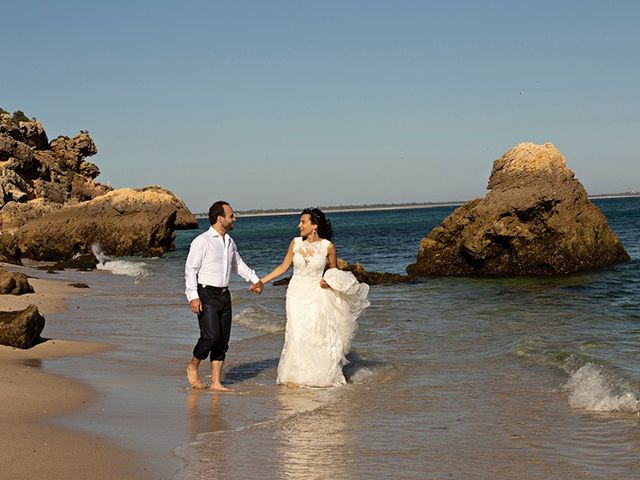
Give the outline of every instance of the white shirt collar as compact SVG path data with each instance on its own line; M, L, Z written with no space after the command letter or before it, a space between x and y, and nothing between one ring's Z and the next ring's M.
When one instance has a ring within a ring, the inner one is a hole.
M227 234L222 235L212 226L210 226L207 232L212 236L216 237L220 237L223 238L227 236Z

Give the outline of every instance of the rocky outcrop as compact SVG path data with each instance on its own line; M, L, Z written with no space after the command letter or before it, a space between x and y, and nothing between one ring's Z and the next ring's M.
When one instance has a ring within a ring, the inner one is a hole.
M45 319L39 312L35 305L30 305L22 311L6 312L0 312L0 344L23 349L28 349L40 342L40 337L45 325Z
M139 190L125 189L115 190L94 180L100 173L97 166L85 160L98 152L96 146L86 130L73 137L60 136L50 142L40 122L26 117L21 111L11 115L0 108L0 231L4 235L14 233L13 237L0 238L0 261L19 263L20 255L37 259L57 260L70 258L76 253L87 252L87 243L100 243L105 251L115 255L136 254L157 255L171 248L174 229L198 228L197 221L182 200L169 191L158 186L147 187ZM105 221L99 216L73 219L73 215L106 215ZM48 240L55 243L38 247L34 242ZM113 238L117 235L121 235L121 241ZM139 199L140 205L134 205Z
M198 224L197 220L189 210L185 203L178 197L168 190L156 185L151 185L139 190L143 192L147 191L152 192L162 198L176 210L176 218L174 227L178 230L183 229L193 229L198 228Z
M21 263L20 256L17 244L17 239L12 233L3 231L0 230L0 262L15 264L20 265Z
M409 275L546 275L567 274L601 267L627 261L629 257L599 209L588 200L586 191L565 163L562 155L550 142L543 145L524 143L518 145L494 162L488 186L489 192L484 198L471 201L457 209L421 241L416 263L406 267Z
M97 148L87 132L81 132L73 138L60 136L49 143L47 136L41 123L35 119L29 119L21 112L17 112L12 115L0 109L0 206L3 210L13 203L28 204L34 200L40 200L39 205L22 210L34 210L27 218L19 214L14 218L9 211L4 211L1 218L3 229L10 229L23 224L42 210L41 205L49 205L54 208L65 204L89 200L110 191L110 187L93 181L100 173L97 166L86 161L85 158L97 153Z
M18 272L10 272L0 267L0 295L20 295L28 293L34 293L34 290L28 281L28 277L24 273Z
M61 203L56 203L48 201L43 198L38 198L24 203L14 202L8 202L0 211L0 227L6 232L15 232L20 226L24 225L33 220L37 219L50 212L61 209L64 205Z
M97 153L97 147L86 131L81 131L78 135L72 138L61 136L57 138L50 143L50 147L54 155L58 162L65 170L83 174L92 179L99 175L99 170L95 165L89 164L87 165L84 159Z
M404 283L412 280L415 278L411 276L385 272L367 272L358 261L354 264L350 264L341 258L337 258L337 268L341 270L351 272L358 281L370 285ZM279 286L288 285L292 277L286 277L273 282L273 286Z
M36 267L39 270L45 270L50 273L54 273L57 271L68 269L73 269L79 271L88 271L95 270L99 262L95 255L91 252L86 254L75 254L72 258L59 261L52 265L43 265Z
M367 272L358 261L354 264L350 264L341 259L338 259L338 267L340 270L349 271L355 276L358 281L370 285L402 283L410 281L414 278L413 277L399 274L384 272Z
M176 210L165 193L154 190L118 189L90 201L68 206L32 221L20 228L16 233L19 249L23 256L37 260L55 261L71 258L77 253L91 253L93 244L98 244L105 254L119 256L136 255L157 256L174 247Z

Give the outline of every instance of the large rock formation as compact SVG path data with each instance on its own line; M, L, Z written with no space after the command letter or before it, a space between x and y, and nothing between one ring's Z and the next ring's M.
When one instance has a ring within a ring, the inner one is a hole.
M86 161L85 158L97 154L97 148L87 132L81 132L73 138L60 136L49 143L47 136L41 123L35 119L29 119L20 111L11 115L0 108L0 207L3 211L1 217L3 230L17 227L12 223L13 216L4 208L12 203L27 204L31 201L39 199L38 205L20 210L27 212L32 217L42 211L57 208L61 205L89 200L110 191L111 187L93 181L100 173L97 166ZM17 226L30 219L18 214Z
M43 198L38 198L23 203L14 201L7 202L0 211L0 227L5 232L10 233L14 232L19 228L32 220L37 219L48 213L62 208L65 204L50 202Z
M157 256L174 247L176 211L175 207L167 200L168 194L154 189L118 189L89 201L68 206L31 221L17 230L15 234L20 252L26 257L37 260L60 260L70 258L77 253L91 253L93 244L98 244L104 253L117 256L136 255Z
M30 305L22 311L4 312L0 311L0 344L24 349L28 349L40 341L40 335L44 328L45 323L45 319L39 312L35 305Z
M471 201L457 209L421 241L416 263L407 267L408 274L415 275L544 275L567 274L627 261L629 257L599 209L588 200L585 189L566 166L562 155L550 142L543 145L524 143L518 145L494 162L488 186L489 192L484 198Z
M158 199L163 199L166 203L174 208L176 212L175 229L193 229L198 228L198 224L197 220L189 210L185 203L179 197L175 196L172 192L157 185L151 185L141 189L141 191L151 191L158 195Z
M73 138L61 136L50 142L41 123L35 119L29 119L21 112L10 114L0 108L0 235L0 261L18 262L21 255L35 258L57 260L71 257L74 253L86 252L86 242L102 243L106 250L116 255L138 253L155 255L171 248L173 230L183 228L197 228L197 221L181 199L159 186L146 187L133 194L131 189L123 189L118 195L108 195L118 191L94 181L100 172L98 167L84 159L97 153L97 148L87 132L82 131ZM54 244L37 246L32 242L52 240ZM100 215L88 218L73 218L73 215ZM115 234L123 236L118 243L113 238ZM101 225L93 229L88 225ZM84 240L78 237L86 233ZM145 191L154 193L146 196ZM134 205L140 199L140 205Z

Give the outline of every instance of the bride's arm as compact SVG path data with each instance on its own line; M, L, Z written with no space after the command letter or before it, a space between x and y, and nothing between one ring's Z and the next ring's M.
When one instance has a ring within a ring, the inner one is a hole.
M327 268L337 268L337 255L335 247L331 242L327 248ZM320 286L323 288L331 288L324 279L320 279Z
M286 272L290 267L292 263L293 259L293 254L294 240L292 240L290 244L287 252L281 264L278 266L271 272L260 279L260 281L264 284L280 276Z
M328 268L337 268L337 255L335 247L333 243L330 243L327 248L327 252Z

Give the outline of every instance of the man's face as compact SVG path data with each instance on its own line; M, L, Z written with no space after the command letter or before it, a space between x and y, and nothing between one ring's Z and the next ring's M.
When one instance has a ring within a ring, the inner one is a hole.
M236 216L231 206L229 205L223 205L224 215L217 218L219 218L223 228L227 231L231 231L236 223Z

